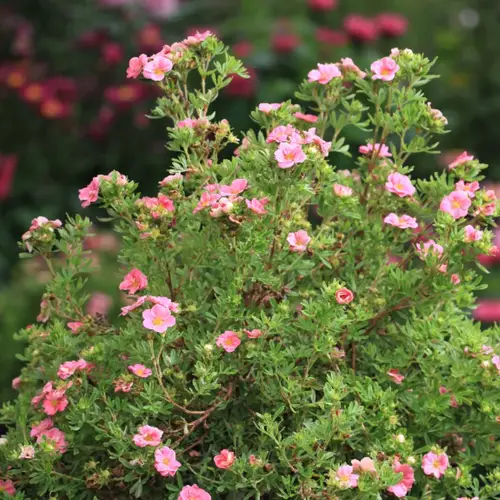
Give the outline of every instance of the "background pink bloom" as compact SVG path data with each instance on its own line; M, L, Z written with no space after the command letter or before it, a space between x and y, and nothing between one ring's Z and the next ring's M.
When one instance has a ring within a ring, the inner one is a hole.
M326 11L333 10L337 5L338 0L309 0L309 6L313 9L320 11Z
M238 347L241 343L241 341L237 334L233 331L226 331L218 337L216 341L216 346L223 348L227 352L234 352Z
M288 233L287 240L290 246L290 250L294 252L303 252L307 250L307 246L311 240L308 234L305 230L300 230L294 233Z
M144 365L140 364L134 364L136 365L132 365L128 366L129 371L130 371L137 376L141 378L147 378L152 375L152 373L151 369L147 368Z
M278 161L278 166L281 168L289 168L297 164L304 162L307 158L306 154L304 153L300 144L293 144L281 143L276 151L274 155L276 160Z
M184 486L179 495L178 500L211 500L210 494L204 490L200 488L195 484L191 486Z
M392 493L398 498L405 497L411 489L414 483L414 472L410 465L402 464L397 461L395 461L393 465L393 471L404 475L400 482L395 485L388 487L387 490Z
M12 388L15 390L19 390L22 382L21 377L15 377L12 381Z
M6 494L10 496L14 496L16 493L16 489L12 480L8 479L9 480L0 480L0 492L4 492Z
M112 299L109 295L99 292L97 292L92 294L86 307L88 313L93 316L102 315L100 316L105 316L109 310L112 305Z
M393 213L391 213L384 218L384 223L391 225L404 229L409 228L417 228L418 224L415 218L405 214L400 217Z
M385 57L372 63L371 68L372 73L373 71L372 79L374 80L379 79L385 81L392 81L394 78L398 70L400 69L397 63L390 57Z
M336 478L340 483L342 488L353 488L357 487L359 475L353 473L353 467L348 465L344 465L339 467L336 473Z
M138 269L135 268L126 275L121 283L120 282L119 289L122 290L127 291L131 294L135 294L138 290L142 290L148 286L148 278Z
M219 454L214 457L214 462L217 467L221 469L229 469L233 464L235 460L235 453L226 449L223 449Z
M153 446L155 447L160 445L163 432L159 429L152 426L146 425L138 428L138 433L133 436L133 442L139 447Z
M440 204L440 210L448 213L456 219L466 216L471 205L471 201L467 193L463 191L455 191L448 195L443 198Z
M385 185L386 190L401 197L410 196L414 195L416 191L415 187L412 184L410 178L405 175L398 173L393 173L388 176L388 180Z
M438 479L442 476L448 467L449 463L448 457L445 452L438 455L432 452L429 452L423 456L422 461L422 469L426 475L431 475Z
M160 474L165 477L170 476L174 476L178 469L181 465L176 459L176 455L175 451L166 446L156 450L154 455L155 457L155 468Z
M68 322L67 325L70 330L74 333L77 333L79 329L83 326L83 323L81 322Z
M391 157L392 155L390 152L389 148L386 144L374 143L368 143L359 147L359 152L365 155L373 155L380 158Z
M474 155L469 155L466 151L461 154L451 163L450 163L448 167L450 170L455 168L463 164L474 160Z
M174 326L176 323L175 317L173 316L168 308L160 304L156 304L153 308L143 311L143 326L148 329L152 330L158 333L163 333L170 327Z
M405 377L401 374L399 372L397 369L392 369L387 372L388 374L397 385L401 384Z
M334 64L318 64L316 69L311 70L308 74L308 78L309 82L317 82L324 85L328 83L335 78L341 78L342 74L338 67Z

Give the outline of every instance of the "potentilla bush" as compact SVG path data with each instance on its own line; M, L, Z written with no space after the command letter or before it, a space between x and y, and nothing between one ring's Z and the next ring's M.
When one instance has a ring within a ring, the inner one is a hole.
M1 490L19 498L99 499L162 498L186 500L284 498L320 499L421 498L495 498L499 488L500 355L498 328L483 330L467 314L482 283L474 262L492 249L490 227L497 210L495 196L479 185L485 165L464 152L442 174L417 182L411 180L412 155L436 152L436 134L444 133L446 118L429 104L420 88L434 78L428 58L397 48L363 72L349 59L312 68L296 96L309 107L291 103L262 103L252 115L261 131L247 134L232 159L220 159L226 145L238 142L227 121L217 121L209 107L234 74L245 77L245 70L209 32L132 60L128 75L154 81L163 94L150 116L169 119L169 148L176 156L154 197L140 196L137 185L118 172L97 176L78 194L84 207L99 202L124 242L118 261L124 270L119 288L130 296L119 317L86 314L85 282L93 256L82 246L91 222L79 216L62 223L38 217L22 238L24 253L47 259L66 257L67 266L55 272L43 298L42 323L20 333L29 340L17 401L4 407L1 418L10 428L1 445ZM351 126L370 132L371 140L352 152L342 133ZM334 166L341 154L350 158L354 169L340 172Z

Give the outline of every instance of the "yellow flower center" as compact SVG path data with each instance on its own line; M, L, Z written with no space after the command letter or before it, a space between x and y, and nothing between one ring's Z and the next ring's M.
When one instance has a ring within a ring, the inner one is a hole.
M452 208L456 209L460 208L460 202L456 201L451 202Z
M163 319L158 317L154 318L152 322L154 326L159 326L163 325Z
M170 459L168 458L163 458L162 463L164 464L162 465L169 466L170 464Z

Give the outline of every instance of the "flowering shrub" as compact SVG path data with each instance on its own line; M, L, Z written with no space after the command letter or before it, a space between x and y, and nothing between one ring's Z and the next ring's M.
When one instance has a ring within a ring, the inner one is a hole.
M473 266L478 255L492 252L490 225L497 210L493 193L476 185L485 166L473 157L461 156L446 172L418 182L411 178L411 157L436 151L435 135L444 133L445 117L429 106L421 88L433 77L429 60L406 49L375 62L362 72L351 59L319 66L305 79L296 95L306 106L288 102L262 105L251 114L261 130L246 134L233 158L221 159L226 145L239 142L227 121L217 121L210 106L234 75L245 78L245 70L213 35L204 32L142 59L140 72L163 92L150 116L169 119L169 149L176 155L155 197L140 196L137 185L117 172L95 178L78 194L83 206L99 202L124 240L119 262L125 268L119 288L130 295L119 317L86 314L87 296L83 291L91 260L82 245L91 221L78 217L61 224L38 217L21 242L27 255L63 255L67 263L48 284L38 325L20 333L28 338L27 364L16 384L20 392L17 402L4 406L1 419L10 426L0 452L1 488L8 496L17 491L25 498L52 498L60 493L69 498L172 498L185 499L288 498L493 498L500 487L497 464L500 411L498 329L481 330L462 310L470 308L482 280ZM345 141L344 130L355 127L370 136L358 152ZM334 166L343 155L354 169L341 171ZM314 126L299 117L315 114Z

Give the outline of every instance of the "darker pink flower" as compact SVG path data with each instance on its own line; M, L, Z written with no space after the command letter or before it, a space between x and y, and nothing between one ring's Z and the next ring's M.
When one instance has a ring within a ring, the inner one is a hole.
M130 59L129 64L127 70L127 78L135 78L139 77L148 61L148 57L144 54L142 54L138 57L134 57Z
M82 207L85 208L98 200L99 192L99 177L94 177L88 186L79 190L79 198L82 203Z
M335 296L337 303L343 305L348 304L354 300L354 295L352 291L346 288L342 288L338 290L337 291L335 295Z
M443 476L446 470L449 466L449 462L448 457L445 453L437 454L430 452L423 456L422 461L422 469L426 475L431 475L438 479Z
M418 223L417 223L416 219L408 215L397 216L395 213L391 213L384 218L384 223L404 229L409 228L414 229L418 227Z
M467 216L469 207L471 206L471 201L467 193L463 191L455 191L448 195L443 198L440 204L440 209L441 211L449 213L452 217L456 219Z
M373 460L372 459L368 457L364 457L361 461L355 460L355 459L351 461L351 465L352 465L354 471L359 472L367 472L371 473L371 472L375 473L376 471L375 465Z
M40 433L37 439L37 443L40 443L44 442L52 447L53 449L62 454L66 452L68 445L65 439L65 435L62 431L55 427Z
M353 473L353 467L348 465L343 465L337 469L336 476L336 480L340 483L340 487L343 489L354 488L358 486L358 481L359 475Z
M90 315L95 316L101 315L102 316L106 315L112 305L112 299L109 295L99 292L92 294L86 308L87 311Z
M398 64L390 57L385 57L372 63L371 70L373 74L371 79L375 80L379 79L385 81L392 81L400 68Z
M280 168L288 168L292 167L297 164L303 163L307 158L300 144L293 144L281 143L276 151L274 155L277 161Z
M404 475L398 484L388 487L387 490L392 493L399 498L405 497L411 489L415 481L414 476L414 472L410 465L402 464L396 460L393 465L393 472Z
M248 180L241 178L243 179L236 179L232 181L231 185L222 185L219 187L219 191L222 196L235 196L240 194L248 188Z
M387 37L400 37L405 34L408 28L408 21L406 17L400 14L396 13L382 13L377 16L375 20L379 31L383 35Z
M72 333L76 334L83 325L83 323L81 322L68 322L67 324L68 328L72 331Z
M164 78L166 73L172 69L173 65L172 61L166 57L162 55L155 55L152 60L144 65L143 74L145 78L155 81L162 81Z
M374 143L368 143L359 147L359 152L365 155L373 156L383 158L392 156L388 146L384 144Z
M362 79L366 78L366 73L359 68L354 62L351 58L342 58L340 62L337 65L341 70L345 76L353 75Z
M266 211L265 206L269 201L269 198L263 198L259 200L259 199L254 198L251 200L245 200L247 206L250 210L259 215L263 215L267 213L267 209Z
M15 377L12 381L12 388L15 390L19 390L22 382L21 377Z
M68 400L65 394L65 390L55 390L50 392L46 395L42 405L45 413L50 416L52 416L59 412L64 411L68 404Z
M141 378L147 378L152 375L152 370L148 368L141 364L136 364L128 366L128 370L134 374L135 375Z
M464 241L468 243L479 241L482 239L483 235L483 231L478 230L476 229L471 225L467 225L464 229L465 236L464 237Z
M214 457L214 461L217 468L224 469L228 469L232 466L235 461L235 453L226 449L223 449L219 454Z
M364 42L371 42L377 39L378 35L378 29L375 21L356 14L351 14L344 19L344 28L351 38Z
M401 374L399 372L397 369L392 369L387 372L388 374L397 385L401 384L405 377Z
M156 450L154 455L155 457L155 461L154 465L156 470L160 473L160 475L165 477L170 476L174 476L178 469L181 465L176 459L176 455L175 451L166 446Z
M33 425L31 430L30 433L30 437L34 438L38 438L43 432L48 430L52 428L54 425L52 418L51 419L50 417L43 420L36 425Z
M315 123L318 121L318 117L315 115L309 114L305 114L301 112L294 112L294 117L303 121L310 123Z
M334 9L337 5L338 0L309 0L309 5L312 9L320 11L329 11Z
M155 447L160 445L163 432L159 429L152 426L146 425L138 428L138 433L133 436L133 442L139 447L143 448L147 446L151 446Z
M241 343L241 341L237 334L233 331L228 330L230 331L226 331L217 338L216 343L217 346L223 348L225 351L230 353L235 351Z
M244 330L244 331L247 335L249 339L255 339L260 337L264 333L260 330L258 329L255 329L251 330Z
M177 500L211 500L211 495L207 492L199 487L195 484L191 486L190 485L184 486L180 492L179 496Z
M16 493L16 489L12 480L8 479L6 480L0 480L0 493L4 493L9 496L14 496Z
M442 246L436 243L431 239L424 243L417 243L416 246L417 252L422 260L423 259L430 255L440 258L442 255L444 250Z
M137 291L145 289L148 285L148 279L139 269L133 268L124 278L119 287L120 290L127 291L131 294L135 294Z
M293 233L288 233L287 240L290 246L290 250L294 252L303 252L307 250L307 247L311 239L308 234L305 230L300 230Z
M385 185L386 190L399 196L399 197L412 196L415 194L416 190L412 184L410 179L406 176L398 173L393 173L388 176L388 180Z
M450 170L455 168L466 163L470 162L474 160L474 155L469 155L466 151L461 154L451 163L450 163L448 167Z
M163 333L169 328L176 324L176 320L168 308L160 304L156 304L150 309L143 311L143 326L148 329L152 330L158 333Z
M334 64L318 64L316 69L311 70L308 74L308 82L317 82L324 85L328 83L335 78L341 78L342 74L338 67Z

